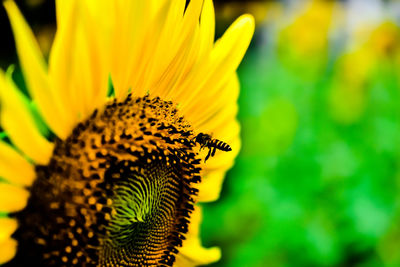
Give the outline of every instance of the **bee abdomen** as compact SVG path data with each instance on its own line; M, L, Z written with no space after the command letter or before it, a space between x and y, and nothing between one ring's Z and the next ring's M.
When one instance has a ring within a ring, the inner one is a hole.
M220 150L225 151L230 151L232 150L230 146L226 143L220 140L216 139L215 139L210 143L210 147L214 147Z

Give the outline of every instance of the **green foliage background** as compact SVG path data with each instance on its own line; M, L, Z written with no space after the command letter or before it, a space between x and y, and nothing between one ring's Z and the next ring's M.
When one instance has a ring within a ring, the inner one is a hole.
M204 205L204 221L202 228L204 244L208 246L216 245L222 247L222 260L212 266L400 266L399 190L400 128L400 95L398 49L399 43L399 28L395 23L384 21L369 29L362 40L354 40L354 36L337 43L318 27L308 28L316 42L327 43L318 47L311 47L311 52L298 47L297 39L290 39L286 33L295 23L300 24L309 18L311 24L318 25L320 20L300 13L294 16L302 17L288 26L278 27L273 24L260 26L258 34L239 70L242 88L239 102L240 108L239 119L242 125L242 148L235 167L228 173L219 202ZM298 39L303 38L295 25ZM259 40L267 35L267 41Z

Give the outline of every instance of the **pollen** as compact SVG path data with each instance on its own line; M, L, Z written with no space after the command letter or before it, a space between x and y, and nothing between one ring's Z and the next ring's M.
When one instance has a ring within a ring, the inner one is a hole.
M172 266L187 231L197 189L194 184L200 181L200 162L195 147L193 129L178 112L174 103L147 96L136 99L130 95L123 101L113 100L101 110L96 110L88 119L77 126L66 140L57 140L50 163L36 168L37 178L31 189L31 195L26 209L16 215L20 222L20 227L13 237L21 241L17 256L6 266L29 266L29 262L36 262L43 266Z

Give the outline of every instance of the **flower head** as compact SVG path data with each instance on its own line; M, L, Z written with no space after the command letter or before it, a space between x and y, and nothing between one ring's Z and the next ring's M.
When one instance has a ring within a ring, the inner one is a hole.
M75 265L124 266L165 265L188 266L211 263L221 257L218 248L205 249L201 245L198 234L201 212L197 202L217 200L225 171L230 168L240 148L239 127L236 117L239 87L236 70L250 41L254 28L252 16L245 15L238 19L218 41L214 44L214 16L212 0L193 0L187 5L185 0L119 1L98 0L94 1L56 1L57 15L57 31L47 64L39 49L34 36L14 2L10 0L4 2L14 33L18 55L29 92L29 97L22 94L12 81L11 76L0 72L1 125L8 139L0 142L0 178L0 212L11 214L6 218L0 218L0 263L8 262L12 265L70 266ZM200 133L213 134L209 142L200 144L213 151L207 163L202 160L208 151L199 152ZM226 150L228 143L234 150L228 153L215 149Z

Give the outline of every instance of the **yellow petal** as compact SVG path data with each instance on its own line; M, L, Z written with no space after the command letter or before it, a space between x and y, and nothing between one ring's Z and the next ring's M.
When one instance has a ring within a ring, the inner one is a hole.
M182 84L182 88L192 88L192 90L184 90L179 94L177 96L179 103L182 103L182 110L186 109L188 105L191 106L197 104L198 98L204 100L204 97L200 96L207 91L209 95L213 93L226 83L234 73L245 53L247 49L254 31L254 19L249 15L243 15L234 22L225 33L221 39L219 39L215 45L207 62L195 72L191 73L191 76ZM207 100L212 101L212 99Z
M199 193L198 201L203 202L209 202L217 200L219 197L226 171L230 169L234 164L234 160L240 150L240 127L236 117L238 109L237 101L239 94L239 81L235 72L228 81L217 91L218 93L212 96L212 102L208 99L209 97L206 92L198 97L197 101L198 105L191 106L190 109L186 109L186 117L198 132L203 132L212 134L213 138L221 140L229 144L232 148L231 152L218 151L215 156L208 159L207 163L203 164L202 181L198 187L200 192ZM204 150L199 158L205 158L207 150Z
M196 187L199 189L198 202L209 202L216 201L219 197L221 192L222 186L226 173L233 165L236 157L240 149L240 139L239 137L234 141L229 143L233 149L232 151L228 152L222 152L218 153L215 157L209 159L203 168L202 177L202 182Z
M30 112L27 101L11 80L5 77L4 73L0 71L0 102L2 107L0 115L1 124L14 144L26 155L37 163L46 165L51 156L53 148L53 144L47 141L40 133Z
M236 120L236 116L238 111L238 105L235 103L228 106L224 109L217 113L213 119L211 119L204 123L200 125L199 124L199 129L211 131L211 133L215 133L216 138L217 136L221 139L225 138L226 142L230 141L226 139L226 135L232 136L232 133L230 133L228 128L222 127L220 126L226 125L232 123ZM236 125L232 125L236 130ZM217 134L216 131L220 132L222 132Z
M23 185L27 186L31 185L35 177L34 167L24 158L9 145L2 141L0 141L0 177L4 178L9 182L18 185Z
M176 22L171 25L172 30L164 29L168 34L164 41L160 40L160 42L164 42L166 46L160 46L156 58L152 60L156 62L155 67L158 69L153 71L153 77L149 77L152 81L149 85L150 93L160 96L164 99L173 100L173 94L177 87L185 78L188 71L194 67L199 60L199 57L206 51L199 48L201 38L199 24L199 19L202 9L203 0L194 0L188 5L183 17L182 15L177 18Z
M96 14L92 14L93 2L72 1L66 7L61 2L60 5L66 8L61 19L61 24L58 28L50 56L49 71L52 86L54 90L59 91L63 98L64 108L70 115L71 125L75 125L80 121L84 119L92 113L94 109L98 107L105 102L108 84L108 57L109 51L108 46L103 29L102 23L97 24L96 19L99 19ZM105 2L98 0L100 4Z
M234 164L234 160L240 151L241 143L239 134L240 132L240 125L234 117L230 116L223 120L218 128L211 128L214 132L214 137L222 140L230 145L233 151L226 152L222 151L218 151L215 156L210 158L202 167L202 181L198 186L199 191L198 202L209 202L217 200L220 194L225 174Z
M29 196L29 192L23 188L11 185L10 184L0 183L0 212L8 212L6 213L15 212L21 210L25 207Z
M205 50L203 51L211 50L214 44L215 32L215 15L214 8L212 0L205 0L204 3L200 22L201 36L202 40L201 42L200 49ZM206 53L201 53L199 54L203 55Z
M169 0L149 0L145 2L148 5L151 12L149 18L153 18L157 13L161 8L162 10L162 6L164 6L166 2L171 1Z
M188 118L199 132L207 132L213 135L213 137L228 143L232 147L233 151L228 153L219 153L208 161L206 167L211 165L221 156L231 156L239 151L239 147L235 147L233 143L239 138L240 127L236 118L238 110L238 106L237 101L239 93L239 83L236 73L224 87L220 89L220 94L218 94L213 97L214 101L209 104L209 107L200 105L200 109L193 107L188 114ZM198 99L201 101L208 102L203 99ZM202 115L203 111L207 115Z
M126 96L130 87L134 94L140 94L137 84L139 79L149 63L148 57L153 53L160 30L160 26L154 29L152 29L154 19L152 14L154 11L151 5L144 1L116 1L115 13L116 24L112 38L112 45L113 55L111 59L111 74L116 97L121 99ZM156 18L164 22L167 12L167 4L160 4L161 7Z
M86 109L86 114L90 115L95 108L99 108L107 101L108 81L110 73L110 52L111 50L110 29L112 25L111 19L115 20L110 13L114 2L106 0L92 0L90 1L79 1L83 5L82 10L84 19L82 23L83 32L86 36L86 39L82 38L80 42L86 42L89 56L89 61L87 67L90 73L91 87L89 90L84 90L86 93L84 105ZM104 16L99 17L106 12L108 19L104 21ZM78 60L76 64L80 62Z
M48 125L59 137L63 138L67 136L68 132L68 124L65 118L64 118L67 113L61 108L62 99L59 94L59 92L50 88L49 82L46 69L46 65L38 45L33 34L19 10L15 3L11 0L6 0L4 4L8 14L14 34L17 51L28 89L34 100L37 102L39 111Z
M151 89L152 86L162 74L175 56L180 46L179 42L183 42L184 36L177 36L181 27L181 23L185 6L185 1L169 1L170 3L167 14L164 20L164 16L160 16L160 21L155 21L153 26L161 27L161 31L159 37L152 40L156 42L154 49L151 54L147 68L147 70L142 78L143 82L141 86L143 88Z
M49 71L50 83L53 88L53 90L59 92L60 96L63 100L63 108L69 115L70 113L69 120L71 121L71 125L77 122L77 110L81 105L81 98L75 99L73 102L71 98L70 77L71 73L74 71L71 62L73 60L74 40L74 35L78 22L77 1L72 0L67 2L69 4L57 2L57 15L61 17L57 18L58 21L58 25L49 58ZM83 81L87 78L84 76L85 78L81 80ZM58 10L63 7L63 10Z
M199 53L198 44L200 36L198 33L198 28L197 26L195 32L185 40L180 49L180 51L171 61L168 67L161 76L156 83L152 85L151 90L151 94L159 96L166 100L174 100L174 94L177 89L177 86L184 80L188 70L192 68L196 63Z
M0 242L0 264L3 264L9 261L15 256L17 249L17 242L13 239L10 238L2 242Z
M194 127L200 131L205 130L211 132L216 128L220 127L224 124L218 123L227 114L231 114L230 120L235 120L237 109L237 102L239 94L239 81L236 73L233 73L228 81L221 87L211 92L207 91L198 96L195 103L188 105L181 111L188 115L185 117L191 122ZM211 127L215 125L218 127Z
M211 202L217 200L219 197L222 186L223 181L225 177L225 170L221 170L223 171L214 171L212 172L208 175L203 175L201 183L196 187L199 189L198 201L201 202Z
M171 47L173 38L169 35L169 41L164 40L167 36L166 31L170 30L172 23L178 19L177 12L182 6L182 2L178 1L165 0L164 5L159 8L156 14L147 27L145 37L142 41L143 43L140 49L140 56L129 73L129 87L132 88L132 92L136 95L142 96L148 92L151 84L155 82L155 74L156 70L161 68L157 67L159 64L164 65L166 60L159 57L163 54L166 58L170 58L172 53L165 53L165 50ZM172 10L174 6L177 10Z
M63 27L64 27L67 20L65 17L68 13L69 12L65 12L70 8L71 8L71 1L57 0L55 2L56 9L56 13L57 25L58 28Z
M209 83L220 80L221 81L225 81L224 77L220 76L222 74L231 76L232 72L236 70L240 63L249 45L253 35L255 26L254 19L251 15L242 15L232 24L224 34L221 39L216 42L211 56L213 62L217 63L215 67L218 71L212 73L214 77L210 78ZM219 79L215 79L216 75L221 77Z
M201 207L196 206L194 211L190 219L189 231L186 235L186 240L183 241L183 247L179 248L179 252L176 257L176 261L174 266L181 267L187 267L210 264L219 260L221 256L221 252L218 247L206 248L202 247L199 237L199 226L202 220Z
M14 233L18 226L17 220L16 219L6 218L0 218L0 243L3 242L11 237L12 234Z

